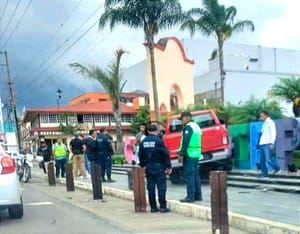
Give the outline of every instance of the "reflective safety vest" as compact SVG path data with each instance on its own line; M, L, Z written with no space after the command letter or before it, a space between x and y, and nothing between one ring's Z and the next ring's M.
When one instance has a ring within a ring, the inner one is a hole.
M202 136L201 130L198 124L194 122L188 122L187 125L191 127L193 131L193 133L191 136L187 150L187 153L190 158L202 158L201 149L201 134ZM183 137L181 139L180 148L182 147L182 143Z
M54 149L54 154L56 158L61 158L66 157L66 156L67 153L66 148L64 144L60 144L59 146L59 144L55 144Z

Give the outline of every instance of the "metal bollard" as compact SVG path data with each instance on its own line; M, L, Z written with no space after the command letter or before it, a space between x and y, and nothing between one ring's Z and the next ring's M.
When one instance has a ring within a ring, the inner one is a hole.
M71 191L75 191L74 180L73 171L73 167L71 163L67 163L65 164L66 180L66 184L67 192Z
M211 196L211 205L212 227L212 233L215 234L217 233L222 234L229 234L228 217L228 213L227 188L227 172L223 171L211 171L210 174Z
M134 196L135 212L146 212L146 206L147 208L146 200L145 187L144 174L144 170L145 169L136 167L132 169L133 190Z
M54 162L49 162L47 167L48 175L48 180L49 186L56 186L56 180L54 170Z
M93 199L96 200L102 200L103 198L102 186L101 175L101 166L99 165L92 164L91 167L91 177L92 181L93 195Z

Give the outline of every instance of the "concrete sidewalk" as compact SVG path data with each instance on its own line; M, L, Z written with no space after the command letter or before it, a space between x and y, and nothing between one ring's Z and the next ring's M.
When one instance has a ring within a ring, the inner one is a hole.
M37 177L35 172L31 184L40 183L34 187L47 195L86 210L94 214L112 224L121 227L126 230L126 233L153 233L157 234L161 233L176 234L191 234L195 233L208 234L212 233L211 228L211 222L206 220L191 217L187 217L173 212L161 214L162 213L135 213L133 201L128 200L106 195L103 200L93 200L92 192L88 190L76 188L75 192L66 192L66 187L62 184L58 184L55 186L48 186L47 178ZM242 234L251 233L230 227L230 233L235 234ZM102 233L101 230L95 230L95 233ZM78 183L77 186L82 187ZM85 233L83 229L81 233Z
M273 194L265 192L257 191L251 194L248 190L243 189L229 188L228 194L229 204L229 222L232 227L253 233L275 233L292 233L299 234L300 230L299 226L300 222L300 214L296 212L299 218L293 217L292 221L297 225L268 220L259 216L263 215L269 219L271 215L280 220L280 217L276 217L276 215L272 214L272 210L276 210L281 209L279 204L282 194L279 193L279 198L276 199L278 193ZM204 220L208 220L210 226L211 215L209 198L210 194L209 185L203 185L203 193L204 201L191 204L183 204L177 201L178 199L183 197L185 192L184 186L179 186L169 185L168 190L168 204L172 211L178 213L188 216ZM132 191L129 191L127 177L119 175L114 175L115 179L117 179L117 183L103 183L104 194L132 201L133 199L133 195ZM282 210L283 214L280 216L289 216L288 211L292 214L295 213L293 210L299 211L299 196L292 196L293 200L290 199L291 204L287 205L293 205ZM79 179L75 181L76 187L92 191L90 179ZM34 170L34 174L36 175L43 176L40 170ZM60 182L64 183L65 179L59 179ZM132 203L132 210L133 208L133 201ZM286 202L281 203L286 204ZM236 212L237 210L241 212Z

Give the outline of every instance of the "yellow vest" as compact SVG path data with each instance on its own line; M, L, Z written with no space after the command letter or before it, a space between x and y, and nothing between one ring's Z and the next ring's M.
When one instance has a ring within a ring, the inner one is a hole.
M65 145L64 144L60 144L60 145L56 143L54 147L54 154L56 158L61 158L66 157L67 152L66 149Z

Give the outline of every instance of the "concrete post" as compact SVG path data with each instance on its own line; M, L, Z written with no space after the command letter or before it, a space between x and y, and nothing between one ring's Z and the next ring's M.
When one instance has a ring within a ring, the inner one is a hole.
M210 175L211 195L211 205L212 227L212 233L214 234L218 233L219 234L229 234L228 217L228 210L227 191L226 193L227 187L227 172L223 171L211 171Z
M99 165L92 164L91 167L91 177L92 181L93 195L93 199L96 200L102 200L103 198L102 186L101 175L101 166Z
M145 187L144 174L144 170L143 168L135 167L133 168L132 169L133 190L134 196L135 212L146 212L146 206L147 208L146 200Z
M47 167L48 175L48 180L49 186L56 186L56 181L54 169L54 162L49 162Z
M66 184L67 192L74 191L75 191L74 180L73 172L73 168L72 163L67 163L65 164L66 180Z

